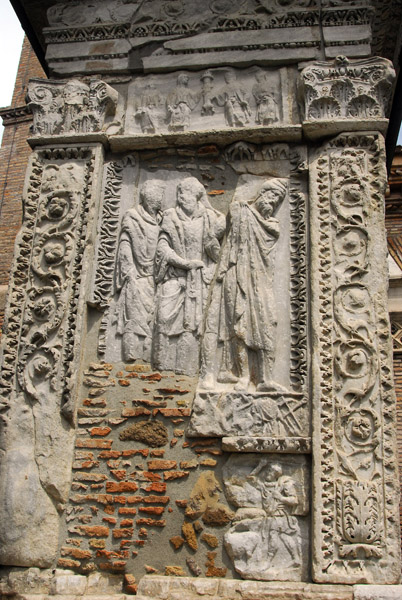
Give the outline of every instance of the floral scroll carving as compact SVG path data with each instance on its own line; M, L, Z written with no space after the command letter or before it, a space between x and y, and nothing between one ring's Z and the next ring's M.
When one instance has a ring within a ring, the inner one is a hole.
M319 555L315 568L316 581L354 581L359 571L360 581L389 583L398 579L399 537L394 511L397 504L398 491L391 473L396 473L396 467L392 460L394 439L392 430L394 401L391 378L391 352L385 290L385 246L384 233L380 226L383 207L383 192L386 179L380 165L383 150L380 135L341 135L325 145L313 164L311 175L314 189L313 228L317 227L312 244L317 261L319 288L313 288L315 303L314 311L320 317L315 326L319 341L316 350L319 354L320 368L313 371L313 377L320 390L320 399L315 399L315 410L320 410L321 417L319 438L321 446L318 491L314 500L320 508L316 518L317 535L315 542Z
M26 193L24 226L19 236L10 290L5 334L3 342L2 397L2 417L7 450L1 462L2 480L9 483L0 487L0 497L4 495L2 521L8 524L0 530L4 564L51 565L56 550L59 522L58 514L68 498L74 425L75 353L75 332L80 320L78 313L81 274L88 221L88 208L92 201L92 177L96 154L93 148L60 148L36 152L31 159L28 188ZM24 439L23 464L17 442L22 435ZM36 529L40 523L43 527L43 539ZM18 494L10 492L10 486L18 490Z
M302 89L305 105L305 120L310 121L339 119L343 118L358 119L371 119L386 118L388 114L390 93L395 75L391 62L383 58L373 58L361 60L350 60L340 55L333 62L318 62L303 69L301 73Z

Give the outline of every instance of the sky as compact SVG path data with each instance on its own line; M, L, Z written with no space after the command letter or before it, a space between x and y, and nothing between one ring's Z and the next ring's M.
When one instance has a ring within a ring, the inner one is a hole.
M24 33L14 12L9 0L0 0L0 72L1 76L0 95L0 107L5 107L10 105L21 51ZM402 127L398 139L398 144L402 145ZM3 133L3 128L0 117L0 140Z

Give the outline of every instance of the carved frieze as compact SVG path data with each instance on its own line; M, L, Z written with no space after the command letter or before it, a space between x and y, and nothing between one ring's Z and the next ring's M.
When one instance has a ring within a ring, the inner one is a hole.
M295 581L305 578L307 573L308 540L306 516L309 511L309 477L306 460L301 457L279 457L272 455L263 456L251 453L246 455L231 455L223 470L223 474L226 497L237 509L232 521L231 527L225 535L225 546L237 572L245 579Z
M72 133L79 134L108 130L115 132L119 130L121 124L112 121L116 114L118 102L118 92L106 83L97 79L92 80L88 83L75 79L64 81L56 81L36 79L32 79L28 85L27 100L28 106L33 114L33 120L32 131L34 135L48 135Z
M305 107L305 121L329 121L339 119L350 119L357 120L386 118L388 114L390 95L395 74L391 62L385 59L376 57L362 60L350 60L343 56L339 56L332 62L318 62L304 68L301 73L302 85Z
M247 70L225 69L209 69L200 73L182 72L178 74L138 77L134 79L128 90L127 111L125 130L128 133L142 133L149 134L211 129L278 126L291 120L283 93L289 84L289 75L285 69L275 70L256 67Z
M18 237L6 318L6 332L2 340L2 439L7 450L1 460L1 559L3 564L49 566L54 561L58 540L59 516L68 497L74 434L74 401L76 358L76 331L82 322L78 309L82 301L80 284L85 278L82 271L88 228L89 212L93 202L92 177L99 155L93 147L79 149L70 147L38 151L32 155L25 198L25 216L22 230Z
M316 0L290 1L272 0L244 0L234 3L227 0L210 0L203 2L175 0L171 1L149 0L142 2L135 0L103 0L96 3L75 1L56 3L47 10L49 26L43 31L48 47L68 44L69 50L62 56L57 48L49 54L49 61L56 72L73 74L82 72L90 55L92 66L96 64L99 72L133 69L159 72L185 68L207 68L220 65L249 66L258 62L262 66L321 59L323 50L326 57L331 58L346 50L351 57L364 57L370 54L371 30L373 11L372 3L367 0L357 2L320 2ZM98 44L106 40L112 40L110 45Z
M398 488L396 481L394 418L394 398L391 375L392 350L390 341L386 293L386 245L383 227L383 196L386 180L383 164L383 142L379 135L345 134L325 144L313 158L311 171L312 205L312 246L314 271L313 292L313 326L316 343L313 351L317 357L313 368L314 412L321 417L315 421L313 439L320 450L316 471L313 500L315 504L315 553L317 560L313 566L315 580L325 582L355 582L358 576L359 581L393 583L399 578L399 530L397 524Z

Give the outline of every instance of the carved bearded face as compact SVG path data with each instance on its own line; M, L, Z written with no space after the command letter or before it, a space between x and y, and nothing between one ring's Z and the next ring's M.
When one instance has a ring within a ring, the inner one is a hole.
M255 207L261 215L265 218L271 218L275 210L279 203L280 198L279 197L278 191L272 188L268 188L261 192L257 199L255 203Z
M177 203L180 208L188 215L192 215L197 210L198 202L202 195L204 190L198 180L194 178L188 178L180 183L177 189Z

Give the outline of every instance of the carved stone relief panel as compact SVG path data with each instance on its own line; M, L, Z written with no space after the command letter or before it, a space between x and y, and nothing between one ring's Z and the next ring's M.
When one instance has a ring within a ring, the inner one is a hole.
M309 512L309 476L307 463L304 457L288 457L248 453L243 455L233 454L227 462L223 470L223 474L226 497L237 509L230 528L225 535L225 547L234 564L235 570L245 579L292 581L305 580L307 575L309 548L307 516Z
M176 0L171 1L151 0L140 2L136 0L105 0L95 3L74 1L54 4L47 11L49 27L44 28L45 40L49 47L48 60L55 72L66 74L79 73L87 69L103 72L135 70L149 72L171 71L184 68L208 68L212 66L229 65L246 67L258 63L262 65L275 65L321 59L323 51L329 59L345 51L351 57L370 56L371 27L373 12L372 2L365 0L358 2L319 2L315 0L288 0L244 0L234 3L229 0L210 0L203 2ZM64 45L69 48L64 53L59 50ZM108 45L101 44L108 39Z
M118 92L109 85L98 79L93 79L87 83L78 79L59 81L32 79L29 84L27 95L27 103L33 114L33 121L32 130L34 135L51 135L63 133L86 134L91 132L106 131L110 133L116 133L122 128L117 109L122 108Z
M309 410L307 398L307 358L305 220L306 170L303 148L279 144L256 146L240 142L221 152L213 146L200 151L176 150L151 162L145 152L122 163L108 163L105 173L103 214L101 223L94 282L93 303L104 311L98 350L107 362L144 360L159 370L200 376L190 427L191 435L236 437L228 443L261 447L262 451L309 452ZM219 180L221 189L212 189Z
M151 134L169 131L174 132L197 130L265 126L275 126L291 122L291 117L285 98L291 72L286 69L264 69L259 67L243 70L228 68L222 69L209 69L199 73L183 72L166 75L152 75L135 78L129 88L125 132L130 133L140 133Z
M343 56L339 56L333 62L318 62L304 68L301 73L305 107L305 121L328 121L344 118L353 120L376 119L388 117L390 93L395 75L392 63L386 59L377 57L360 60L350 60Z
M323 582L396 582L399 577L399 529L397 525L398 489L395 455L394 411L395 407L391 370L392 352L390 340L386 292L386 244L383 226L383 195L387 177L383 168L383 142L380 135L344 134L325 144L313 157L311 169L311 213L313 285L312 304L314 346L313 373L314 406L313 441L318 449L313 500L315 504L315 548L314 579Z
M0 494L1 503L0 554L2 564L43 567L52 565L57 551L59 520L68 497L74 437L74 400L77 343L75 332L83 324L79 309L83 302L80 284L87 279L82 269L93 207L93 172L101 158L100 151L94 147L68 148L38 150L32 155L24 197L25 214L23 228L18 237L8 303L5 331L2 341L2 447L5 451L1 461Z

